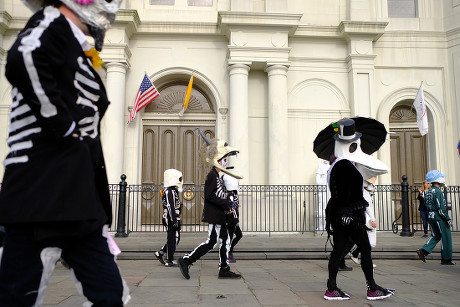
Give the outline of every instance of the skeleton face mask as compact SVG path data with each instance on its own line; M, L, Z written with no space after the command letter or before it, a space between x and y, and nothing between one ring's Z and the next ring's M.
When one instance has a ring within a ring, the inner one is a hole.
M101 51L106 31L115 20L116 15L121 4L122 0L95 0L92 2L88 2L76 0L59 0L64 4L76 14L77 14L82 22L87 25L91 35L95 41L95 50ZM22 0L25 4L27 6L34 12L38 11L44 5L44 0Z
M227 157L225 157L218 161L218 163L223 167L221 168L226 169L228 164Z
M241 175L233 173L231 170L226 169L228 163L227 160L229 156L236 155L238 154L238 149L229 146L225 141L221 140L213 140L207 147L207 155L206 162L210 165L216 167L220 169L225 173L230 175L238 179L242 179L243 177Z
M173 186L177 188L179 192L182 192L183 188L183 181L182 172L179 171L175 169L169 169L164 172L164 188Z

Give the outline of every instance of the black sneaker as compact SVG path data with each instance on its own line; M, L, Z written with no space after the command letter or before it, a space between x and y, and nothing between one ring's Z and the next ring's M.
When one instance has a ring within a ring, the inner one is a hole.
M369 288L368 287L367 294L367 299L370 300L379 300L387 298L393 295L395 290L391 289L385 289L377 285L372 290Z
M417 254L420 260L423 260L421 261L426 262L426 259L422 249L420 249L416 251Z
M190 265L187 264L183 258L184 257L180 257L179 259L178 257L178 265L182 274L186 279L190 279L189 270Z
M230 271L230 267L228 266L225 268L220 268L218 278L221 279L237 279L241 278L241 274L233 273L235 272Z
M349 266L345 265L341 267L339 267L339 271L351 271L354 269L351 267L347 267Z
M157 259L158 259L161 264L165 265L165 262L163 258L163 253L162 253L158 251L157 250L154 254Z
M443 265L456 265L456 263L451 260L442 260L441 263Z
M330 291L331 290L326 290L325 294L324 295L324 299L329 300L348 300L350 299L350 295L342 291L338 288L336 286L336 288Z

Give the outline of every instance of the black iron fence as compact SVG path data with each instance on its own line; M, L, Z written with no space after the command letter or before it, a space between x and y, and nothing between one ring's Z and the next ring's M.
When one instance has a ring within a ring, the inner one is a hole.
M324 211L327 201L327 191L326 186L318 185L242 185L239 190L240 208L240 226L244 232L322 232L325 226ZM127 185L124 180L118 185L109 185L112 196L114 219L110 230L117 231L117 236L124 236L131 232L145 232L164 231L161 220L163 212L160 193L162 185ZM402 190L401 185L377 185L373 196L375 216L377 220L378 230L398 232L402 229L403 217ZM204 185L184 185L184 190L180 198L184 205L182 216L182 231L189 232L207 231L207 224L200 221L204 202ZM407 194L410 229L411 233L422 230L422 223L418 209L418 186L410 186ZM444 187L445 194L450 215L453 221L453 231L459 231L458 216L460 212L460 187L456 186ZM125 200L124 210L119 210L120 204ZM124 184L126 188L126 195L120 192Z

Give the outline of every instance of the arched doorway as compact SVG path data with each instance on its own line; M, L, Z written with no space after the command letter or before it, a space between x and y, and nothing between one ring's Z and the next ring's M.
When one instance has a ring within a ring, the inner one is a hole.
M391 176L392 184L400 184L402 175L407 175L409 185L421 185L427 171L426 136L421 136L417 127L415 110L411 106L413 101L402 101L395 106L391 111L389 120L390 124L391 152Z
M216 117L214 107L206 92L201 89L199 82L194 83L188 107L183 117L177 116L183 105L188 83L187 76L179 76L175 81L168 75L168 80L158 87L160 95L156 100L145 108L143 125L142 154L142 201L141 216L142 224L161 228L161 219L163 212L160 194L156 193L163 187L163 175L165 170L172 168L180 170L183 174L184 190L181 199L184 206L182 213L182 225L187 226L199 225L201 220L202 205L202 198L196 197L200 185L204 183L205 175L200 172L198 153L204 142L195 129L199 126L209 139L215 138ZM161 79L157 83L161 84Z

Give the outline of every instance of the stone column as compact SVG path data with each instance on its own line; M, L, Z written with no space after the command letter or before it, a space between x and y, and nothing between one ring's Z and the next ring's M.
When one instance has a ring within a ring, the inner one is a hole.
M244 184L249 183L249 148L248 131L249 127L248 110L248 76L250 68L248 64L232 64L228 66L229 74L229 120L229 128L228 133L229 137L228 142L230 146L234 146L240 150L240 153L236 159L231 159L230 161L235 167L236 172L243 175L245 177L240 182L240 184Z
M125 128L127 120L125 117L126 106L125 101L125 85L127 65L119 62L111 62L106 64L107 70L107 75L106 88L109 99L111 103L103 119L102 132L102 140L107 171L108 179L109 183L119 183L121 174L124 172L124 152Z
M284 65L275 64L277 65L269 65L266 69L268 76L268 120L269 124L268 157L268 176L270 185L283 184L289 184L289 177L288 172L289 168L288 161L288 129L287 106L287 75L288 67Z

